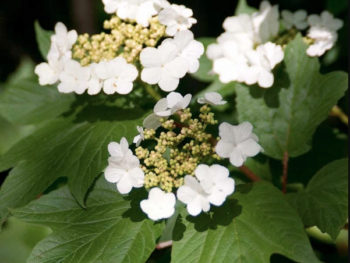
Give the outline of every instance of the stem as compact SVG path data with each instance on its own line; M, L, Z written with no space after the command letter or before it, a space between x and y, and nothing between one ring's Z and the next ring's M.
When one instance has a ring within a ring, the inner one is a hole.
M335 106L332 108L331 115L336 117L340 119L344 124L348 126L348 116L343 112L339 106Z
M168 241L162 242L156 245L156 249L159 250L161 250L172 246L173 241L172 240Z
M146 90L150 96L156 100L157 101L161 99L163 97L150 85L146 85Z
M288 165L289 157L288 152L286 152L284 153L283 164L283 168L282 185L282 190L284 194L287 192L287 188L288 174Z
M239 168L241 172L243 172L246 176L247 177L254 182L260 181L262 179L260 178L253 173L249 168L243 165L244 166L242 166Z

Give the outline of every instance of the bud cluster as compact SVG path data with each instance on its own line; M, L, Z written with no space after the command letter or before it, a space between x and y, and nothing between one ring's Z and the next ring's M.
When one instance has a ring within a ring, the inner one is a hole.
M135 152L142 165L141 166L145 174L145 186L148 190L153 187L158 187L167 192L171 192L174 188L178 188L184 184L184 176L189 175L194 176L194 172L197 166L201 163L207 162L211 159L220 159L215 152L215 146L217 139L211 134L206 131L208 125L213 125L217 124L217 120L215 120L214 115L208 105L203 105L200 110L199 118L193 118L189 108L179 111L169 119L161 119L162 129L157 130L157 132L153 129L145 129L143 145L152 145L151 141L156 143L152 150L145 147L137 147Z
M74 44L72 57L80 62L83 67L92 63L97 63L104 60L108 61L120 55L124 57L129 64L137 61L140 53L144 47L155 47L161 38L165 36L165 26L159 23L158 17L152 17L149 22L149 27L144 27L141 25L128 20L122 20L114 15L111 19L104 22L104 29L109 31L109 33L104 32L94 35L85 34L79 35L76 43Z

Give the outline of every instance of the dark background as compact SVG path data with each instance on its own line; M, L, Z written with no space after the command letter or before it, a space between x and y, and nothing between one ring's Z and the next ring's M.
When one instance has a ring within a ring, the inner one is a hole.
M97 33L101 28L103 20L108 16L103 11L103 5L101 0L0 0L0 82L5 80L10 72L14 71L20 60L25 56L32 58L36 62L42 60L37 48L33 27L34 20L38 20L43 28L52 30L57 21L61 21L67 25L69 29L75 29L80 33ZM194 10L195 16L198 20L198 24L193 29L196 37L209 36L216 37L223 31L222 26L223 20L228 16L233 15L238 0L174 0L173 3L184 4ZM280 0L278 1L270 1L274 4L278 4L281 10L286 9L293 10L304 9L311 13L319 13L326 9L330 11L343 20L348 19L347 10L348 0ZM340 31L338 45L339 56L336 63L327 63L325 71L337 69L347 70L347 22L346 26ZM248 4L252 6L258 7L261 1L257 0L247 0Z

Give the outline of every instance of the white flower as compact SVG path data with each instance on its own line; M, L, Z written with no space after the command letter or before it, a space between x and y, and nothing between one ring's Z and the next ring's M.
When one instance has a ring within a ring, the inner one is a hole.
M208 199L208 193L206 193L200 184L193 176L187 175L184 179L184 185L180 187L177 191L177 197L179 200L187 205L187 210L190 215L195 216L199 215L202 211L207 213L210 209L210 203Z
M176 32L186 30L192 27L193 24L197 23L196 19L192 18L194 12L190 9L185 7L186 6L173 4L168 7L162 10L159 14L158 18L160 23L167 26L166 31L167 35L171 36L175 36Z
M58 22L55 27L55 33L51 37L51 45L47 57L48 63L41 63L35 67L35 72L39 77L39 85L50 85L54 84L58 81L60 73L62 72L67 61L71 60L71 49L73 45L77 40L78 35L75 30L68 31L66 27L62 22Z
M141 79L145 82L152 85L158 84L161 89L167 92L175 90L178 86L180 78L184 77L189 68L188 67L188 62L183 58L179 56L179 51L176 45L170 41L166 41L157 48L148 47L143 50L140 55L140 61L144 68L141 74Z
M336 32L320 27L311 27L308 33L308 37L312 38L314 41L314 43L308 47L307 51L306 51L309 56L314 57L319 57L323 55L326 51L331 49L333 47L337 40L338 36Z
M109 61L104 61L99 63L94 67L94 71L96 75L103 81L103 91L107 94L112 94L116 93L123 94L127 94L131 92L133 88L133 81L137 78L138 72L135 66L131 64L127 63L125 59L121 57L118 57L114 59ZM98 90L97 87L98 83L96 81L96 90Z
M310 15L308 18L308 22L311 26L308 33L308 37L314 40L314 42L307 50L307 54L310 56L320 56L324 54L328 50L332 48L337 40L338 36L336 31L340 29L343 25L342 21L333 17L334 16L327 11L324 11L320 16L316 15Z
M219 133L220 139L216 146L216 152L220 157L225 158L229 158L232 165L238 167L242 166L245 161L248 157L252 157L258 154L262 150L260 145L257 143L258 139L256 135L252 133L253 127L249 122L245 122L236 126L234 126L224 122L219 127Z
M321 27L326 28L332 31L336 31L340 29L343 25L343 21L334 17L331 13L327 11L323 11L320 16L318 15L310 15L308 18L308 22L311 27Z
M255 36L256 40L255 41L259 43L264 43L269 40L273 37L277 35L279 30L279 13L277 5L273 6L267 1L263 1L260 5L260 10L257 12L252 14L252 20L255 32Z
M129 149L129 145L127 139L124 137L122 137L120 143L114 142L109 143L108 147L108 151L110 155L109 160L111 162L119 162L125 158L125 156L130 155L132 155L132 151Z
M265 43L265 44L258 46L256 50L251 51L246 53L250 66L246 71L243 77L244 81L248 84L258 83L260 87L267 88L271 87L274 82L274 76L272 72L271 72L274 67L283 60L284 56L284 52L280 46L270 42Z
M215 58L213 65L213 71L219 75L220 81L224 83L228 83L232 81L241 81L242 72L246 70L248 66L248 62L244 52L240 48L236 41L225 41L220 43L211 45L208 47L207 54L209 58Z
M187 205L187 210L191 216L196 216L203 211L208 212L210 208L210 204L217 206L221 206L224 202L227 196L234 192L235 184L233 179L229 177L229 173L228 169L220 165L213 165L210 167L206 165L199 165L195 171L196 178L187 175L184 180L184 185L179 188L177 192L177 196L179 200Z
M74 44L77 40L78 36L77 32L74 30L68 31L66 27L63 23L59 22L55 25L55 34L51 36L51 46L49 51L49 55L51 53L58 53L58 56L64 56L68 53L71 54L71 49Z
M198 101L199 104L203 104L218 105L222 105L227 103L227 101L224 101L222 97L219 93L215 92L209 92L204 94L204 98L199 98Z
M81 94L85 92L88 87L88 83L90 79L91 75L91 71L89 67L82 67L79 62L72 60L70 60L66 62L64 66L64 70L60 73L59 77L60 83L59 82L58 88L59 92L65 93L69 93L74 92L78 94Z
M283 19L282 21L286 29L290 29L294 26L296 28L300 30L303 30L307 28L308 27L307 18L307 12L304 10L299 10L293 13L291 11L287 10L283 10L281 13Z
M169 5L168 1L162 0L103 0L105 7L105 11L110 14L115 13L122 19L136 20L137 23L145 27L149 26L149 19L153 16L158 14L161 8Z
M174 92L170 92L167 97L162 99L158 101L154 108L154 112L156 116L163 117L168 117L170 116L177 111L187 108L190 103L192 96L191 94L187 94L187 95L183 97L180 93Z
M169 218L174 214L175 210L176 199L174 194L172 193L166 193L159 188L152 188L149 193L148 199L141 201L140 206L143 212L147 214L148 217L152 220L157 221L157 220Z
M122 194L128 194L133 188L141 188L144 184L144 173L140 166L140 163L137 157L132 154L128 147L127 142L125 138L123 138L120 144L116 143L111 143L108 147L111 156L108 161L110 162L104 172L105 178L108 182L116 184L118 191Z
M137 148L138 147L144 139L144 131L142 127L138 126L137 125L137 129L139 133L138 135L134 137L133 141L134 145L135 143Z
M199 63L199 58L203 55L204 51L204 47L202 43L198 41L194 40L194 36L192 32L188 30L184 30L177 33L175 35L173 39L167 39L163 41L166 42L170 42L176 45L179 51L179 57L180 57L187 61L188 65L188 72L193 73L197 72L199 68L200 64Z
M210 203L216 206L221 206L224 202L227 196L231 195L234 191L235 187L235 183L233 179L229 177L229 171L226 167L219 165L215 164L209 167L210 166L202 164L197 166L195 173L196 178L199 180L201 186L206 193L208 193L208 199Z
M39 78L39 84L43 86L46 85L50 85L54 84L58 81L59 77L59 75L62 71L64 66L64 61L60 60L53 60L48 63L43 62L43 63L38 64L35 68L35 74L37 74Z

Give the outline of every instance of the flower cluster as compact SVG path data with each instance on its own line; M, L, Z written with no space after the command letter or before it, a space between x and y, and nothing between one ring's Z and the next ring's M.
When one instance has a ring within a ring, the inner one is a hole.
M109 145L109 151L110 155L109 164L105 171L106 180L116 184L120 193L124 194L130 192L132 187L145 187L149 192L148 199L142 201L140 205L142 210L153 220L168 218L174 213L176 200L177 199L186 205L188 213L193 216L209 211L211 205L220 206L225 202L226 198L234 192L235 182L230 176L228 169L217 163L226 158L236 167L241 167L247 158L255 156L262 150L258 142L257 136L252 132L253 128L251 124L246 122L236 126L225 123L219 125L218 138L212 131L218 123L210 106L222 105L226 103L220 94L213 92L205 94L203 98L198 98L198 103L202 104L197 115L193 115L189 107L192 97L189 93L185 96L172 91L167 97L158 101L154 108L154 113L144 120L144 127L137 127L139 134L133 139L136 146L135 155L129 150L126 140L122 139L120 144L114 142Z
M213 72L219 75L220 80L224 83L235 81L251 85L256 83L263 88L268 88L272 86L274 82L274 77L272 70L284 59L284 53L283 48L288 41L292 40L298 31L296 30L305 30L309 27L305 41L311 44L307 50L308 56L320 56L332 47L336 41L337 37L336 31L342 26L342 21L335 19L329 12L325 11L320 16L314 15L307 16L306 10L299 10L294 13L286 10L282 11L282 19L280 22L280 16L278 6L272 6L268 1L263 1L260 6L260 10L250 15L244 14L226 18L223 24L225 32L217 38L217 43L209 45L207 51L207 55L213 62ZM279 27L281 22L283 27Z
M54 34L51 38L51 47L47 57L48 62L39 64L35 70L41 85L50 85L58 83L58 90L63 93L69 93L73 92L80 94L86 92L90 95L96 95L102 91L108 95L116 93L125 95L133 90L133 83L138 77L141 71L141 80L150 85L158 84L161 89L167 92L173 91L178 87L179 81L187 72L194 73L199 69L199 58L205 52L202 44L194 39L193 33L189 30L197 21L192 17L193 11L181 5L170 4L167 0L103 0L106 12L113 16L104 22L104 29L109 32L104 32L91 36L87 34L78 35L75 30L68 31L62 23L57 23Z

